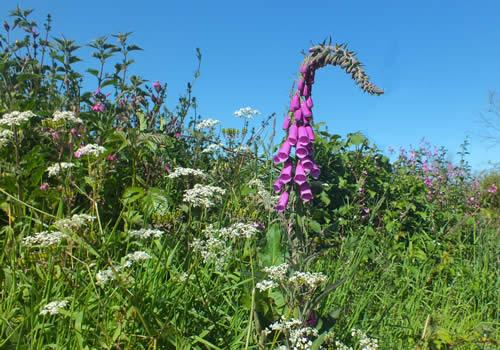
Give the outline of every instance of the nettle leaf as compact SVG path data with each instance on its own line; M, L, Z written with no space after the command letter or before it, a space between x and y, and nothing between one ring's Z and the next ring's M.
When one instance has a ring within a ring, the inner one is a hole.
M314 220L309 220L308 223L309 228L314 232L317 233L321 233L322 229L321 228L321 224L318 222Z
M348 144L357 146L362 144L367 140L365 136L363 134L359 133L353 133L355 134L350 134L348 137Z

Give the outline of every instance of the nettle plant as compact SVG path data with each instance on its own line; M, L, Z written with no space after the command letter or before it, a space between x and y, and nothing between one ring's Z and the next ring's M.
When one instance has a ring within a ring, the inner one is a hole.
M257 283L256 288L261 292L268 293L278 307L281 319L260 332L265 339L272 334L272 344L278 342L281 336L286 348L295 349L309 349L315 339L315 346L326 345L335 338L325 336L318 337L318 312L320 304L342 281L329 283L326 275L318 272L306 272L320 252L308 231L311 223L308 203L313 200L313 191L308 181L309 177L316 181L320 175L320 167L314 162L314 146L315 134L313 128L313 107L312 90L317 70L328 65L338 66L345 70L365 92L374 95L382 95L383 91L370 82L355 54L347 49L346 45L333 45L329 42L311 47L300 67L300 73L296 91L291 98L290 107L283 124L286 135L284 140L273 160L276 165L282 164L281 172L273 187L276 193L281 193L275 209L279 213L286 236L286 250L283 254L287 261L277 265L264 267L263 272L268 277Z

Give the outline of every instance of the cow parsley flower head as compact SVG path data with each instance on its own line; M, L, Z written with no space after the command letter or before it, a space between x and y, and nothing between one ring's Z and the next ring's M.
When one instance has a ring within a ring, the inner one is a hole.
M47 315L47 314L51 315L55 315L59 314L60 310L65 308L67 306L68 302L69 301L63 300L59 300L61 301L53 301L47 304L41 309L40 314L41 315Z
M207 185L195 184L194 188L186 190L183 198L184 202L188 203L195 207L201 207L208 208L213 207L216 203L221 201L223 196L226 191L220 187Z
M51 177L58 175L61 171L74 167L75 165L74 163L64 162L59 162L61 163L56 163L48 167L46 171L48 172L48 176Z
M202 150L202 153L213 153L218 151L221 147L221 145L220 144L216 144L214 143L209 145Z
M298 288L305 287L311 291L315 290L317 288L324 283L327 279L325 275L321 273L301 272L298 271L293 273L291 277L289 278L289 282L294 286Z
M86 214L75 214L70 218L66 218L57 220L54 225L61 230L73 231L77 231L96 219L96 217Z
M208 118L210 119L205 119L200 121L197 125L196 128L197 130L208 129L212 129L219 124L220 124L220 121L218 120L212 119Z
M256 286L256 288L263 292L277 287L278 285L275 281L269 280L262 280L262 281L257 283Z
M377 339L371 338L364 332L362 330L356 329L352 329L351 332L352 337L356 338L358 339L361 350L376 350L379 348L378 341Z
M152 257L147 253L143 251L135 251L135 252L127 254L125 257L125 262L123 263L123 267L130 267L135 263L140 263L148 260Z
M230 239L235 238L244 238L249 239L257 235L259 231L253 224L241 223L235 223L229 227L220 229L220 236L226 238Z
M260 115L261 114L259 110L253 109L250 107L244 107L234 112L234 115L239 118L246 119L253 119L256 115Z
M316 329L309 327L304 327L301 321L296 319L287 319L282 316L282 319L270 325L265 331L268 333L275 331L283 333L288 336L288 341L290 345L290 349L299 350L306 350L311 349L314 339L318 337L318 332ZM285 346L283 349L287 349Z
M170 173L167 177L172 179L184 176L188 176L199 177L203 179L207 179L207 176L202 170L189 168L177 167L174 171Z
M0 131L0 147L2 147L11 141L13 136L13 132L9 130L5 129L1 130Z
M14 112L7 113L3 115L0 119L0 125L9 126L9 127L14 126L18 126L25 122L29 121L32 117L36 116L33 112L29 111L22 112L16 111L12 111Z
M148 239L152 237L156 239L161 238L164 232L160 230L156 229L147 229L141 228L143 229L136 230L132 230L128 231L128 234L132 237L142 239Z
M58 231L49 232L47 231L43 231L37 233L32 236L25 237L23 240L23 245L30 247L38 246L43 247L47 247L59 244L66 236L66 235Z
M285 278L288 272L289 267L289 263L284 263L274 266L266 267L262 270L274 281L284 281Z
M80 124L84 122L80 119L81 118L76 117L75 113L70 111L57 111L53 113L52 121L64 121L65 123L74 124Z
M75 158L79 158L85 155L91 155L95 157L97 157L106 151L107 150L103 147L96 144L87 144L87 145L80 147L75 153Z
M229 257L231 252L230 247L225 240L221 239L218 235L218 231L209 226L204 232L205 238L203 239L195 239L191 245L194 251L200 254L202 258L205 263L213 263L217 270L222 270L226 262Z

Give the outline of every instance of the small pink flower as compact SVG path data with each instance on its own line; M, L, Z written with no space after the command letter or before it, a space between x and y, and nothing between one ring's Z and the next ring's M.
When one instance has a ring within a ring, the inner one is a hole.
M160 82L158 81L157 81L152 84L153 88L157 91L155 92L159 92L161 90L162 86Z
M105 108L105 106L102 102L99 102L95 103L92 107L92 111L97 112L104 112Z
M181 133L180 132L176 132L174 136L176 137L174 138L180 139L181 137Z
M496 184L492 184L487 190L488 193L495 194L497 193L497 188Z
M164 165L164 171L168 174L170 174L171 170L170 166L168 163Z
M47 191L49 188L49 184L47 183L42 183L39 187L40 190L43 191Z
M78 134L78 130L75 128L71 128L70 132L72 136L77 137L81 136Z
M106 159L107 161L112 162L117 160L117 154L113 153L114 154L109 154Z
M55 131L51 133L51 136L54 141L58 141L60 138L60 136L58 132Z
M75 152L74 153L75 158L79 159L80 157L81 159L82 154L80 150L78 150Z

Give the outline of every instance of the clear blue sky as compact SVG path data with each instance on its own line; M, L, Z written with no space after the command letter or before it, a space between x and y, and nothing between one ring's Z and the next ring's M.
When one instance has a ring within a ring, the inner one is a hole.
M236 126L237 121L232 115L234 110L246 106L257 108L265 115L277 111L280 119L288 103L288 94L302 56L300 52L312 42L318 42L331 35L336 42L346 42L364 64L371 79L386 91L385 96L375 97L362 93L345 74L330 67L318 73L314 90L315 103L315 121L326 121L330 131L344 135L349 132L361 131L382 148L415 145L424 137L433 144L446 146L454 154L467 135L471 137L470 162L477 169L488 168L488 161L500 162L500 147L488 148L481 140L480 112L486 111L488 91L500 91L500 1L438 0L408 1L310 1L282 0L226 1L173 1L101 0L69 1L3 0L0 5L3 17L18 4L25 8L36 8L35 17L42 20L48 11L54 16L54 35L63 34L85 44L101 35L129 31L135 32L132 39L146 50L136 54L135 72L149 79L168 82L170 94L167 103L173 106L195 68L195 47L201 48L203 56L202 75L194 89L199 101L199 112L202 116L220 119L228 126Z

